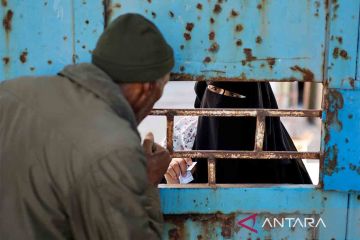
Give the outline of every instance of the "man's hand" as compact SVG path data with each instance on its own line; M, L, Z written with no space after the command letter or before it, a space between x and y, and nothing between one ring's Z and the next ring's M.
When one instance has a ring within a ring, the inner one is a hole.
M192 159L190 158L173 158L165 174L165 177L168 184L179 184L179 177L180 175L184 176L186 175L187 167L192 164Z
M151 184L155 185L159 184L164 174L168 168L171 159L168 150L167 150L154 142L154 137L152 133L148 133L145 138L143 143L143 147L147 158L147 169L148 179Z

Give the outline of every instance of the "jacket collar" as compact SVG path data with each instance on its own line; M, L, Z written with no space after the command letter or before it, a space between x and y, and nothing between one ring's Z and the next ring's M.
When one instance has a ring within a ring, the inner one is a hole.
M82 63L80 64L70 65L66 66L63 70L58 73L58 75L65 77L75 82L94 94L100 98L104 101L120 116L130 122L132 126L138 134L137 125L135 115L129 104L122 94L122 93L118 85L112 81L112 79L104 72L100 69L94 65L89 63Z

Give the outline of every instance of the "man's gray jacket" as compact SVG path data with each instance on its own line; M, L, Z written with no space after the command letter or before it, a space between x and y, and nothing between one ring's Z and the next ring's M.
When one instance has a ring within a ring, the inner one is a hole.
M133 111L121 93L119 87L102 71L91 63L67 66L58 76L40 77L25 77L0 83L0 240L17 239L25 240L38 239L128 239L159 239L161 235L162 219L157 189L148 184L145 158Z

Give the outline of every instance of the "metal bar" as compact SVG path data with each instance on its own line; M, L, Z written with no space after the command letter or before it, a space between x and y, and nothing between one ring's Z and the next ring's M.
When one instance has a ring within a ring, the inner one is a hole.
M209 157L207 161L208 161L208 184L212 185L216 184L216 161L214 157Z
M170 154L174 153L173 152L173 137L174 121L174 116L172 115L167 115L167 148Z
M154 109L151 111L151 115L158 116L206 116L229 117L255 117L259 115L270 117L315 117L320 118L322 114L322 110L294 110L272 109L229 109L231 108L225 109L207 108L205 109Z
M265 130L265 121L266 117L262 115L258 115L257 118L256 126L255 141L255 151L259 152L263 150L263 146Z
M197 150L195 151L175 151L171 154L173 158L207 158L212 157L216 158L237 159L320 159L320 152L307 152L285 151L261 151L257 152L251 151L225 151L203 150Z
M252 183L244 184L235 183L233 184L218 184L210 185L207 183L190 183L188 184L159 184L158 187L163 189L170 188L170 189L175 188L179 188L183 189L186 188L190 189L195 188L262 188L279 187L289 189L295 188L298 189L300 188L305 189L311 188L309 189L319 189L323 188L319 185L307 184L270 184L260 184L256 183L250 184Z

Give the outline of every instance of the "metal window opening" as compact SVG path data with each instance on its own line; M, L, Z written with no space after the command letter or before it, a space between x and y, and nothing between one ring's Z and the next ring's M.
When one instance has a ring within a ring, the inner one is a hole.
M216 163L215 159L240 159L265 159L271 160L276 159L320 159L320 170L323 165L322 155L321 151L308 151L304 152L292 151L263 151L263 144L265 131L266 117L298 117L321 118L322 114L322 110L299 110L277 109L234 109L228 108L224 109L214 108L201 108L199 109L153 109L150 115L155 116L166 116L166 142L167 148L172 158L207 158L208 172L208 184L203 184L199 183L193 184L181 184L177 187L185 188L190 187L206 187L211 186L215 187L252 185L253 186L259 186L259 184L216 184ZM173 141L174 119L175 116L192 116L227 117L256 117L256 121L255 142L253 151L206 150L174 151L173 146ZM319 178L319 184L315 186L321 187L322 182ZM175 186L172 184L165 184L171 187Z

